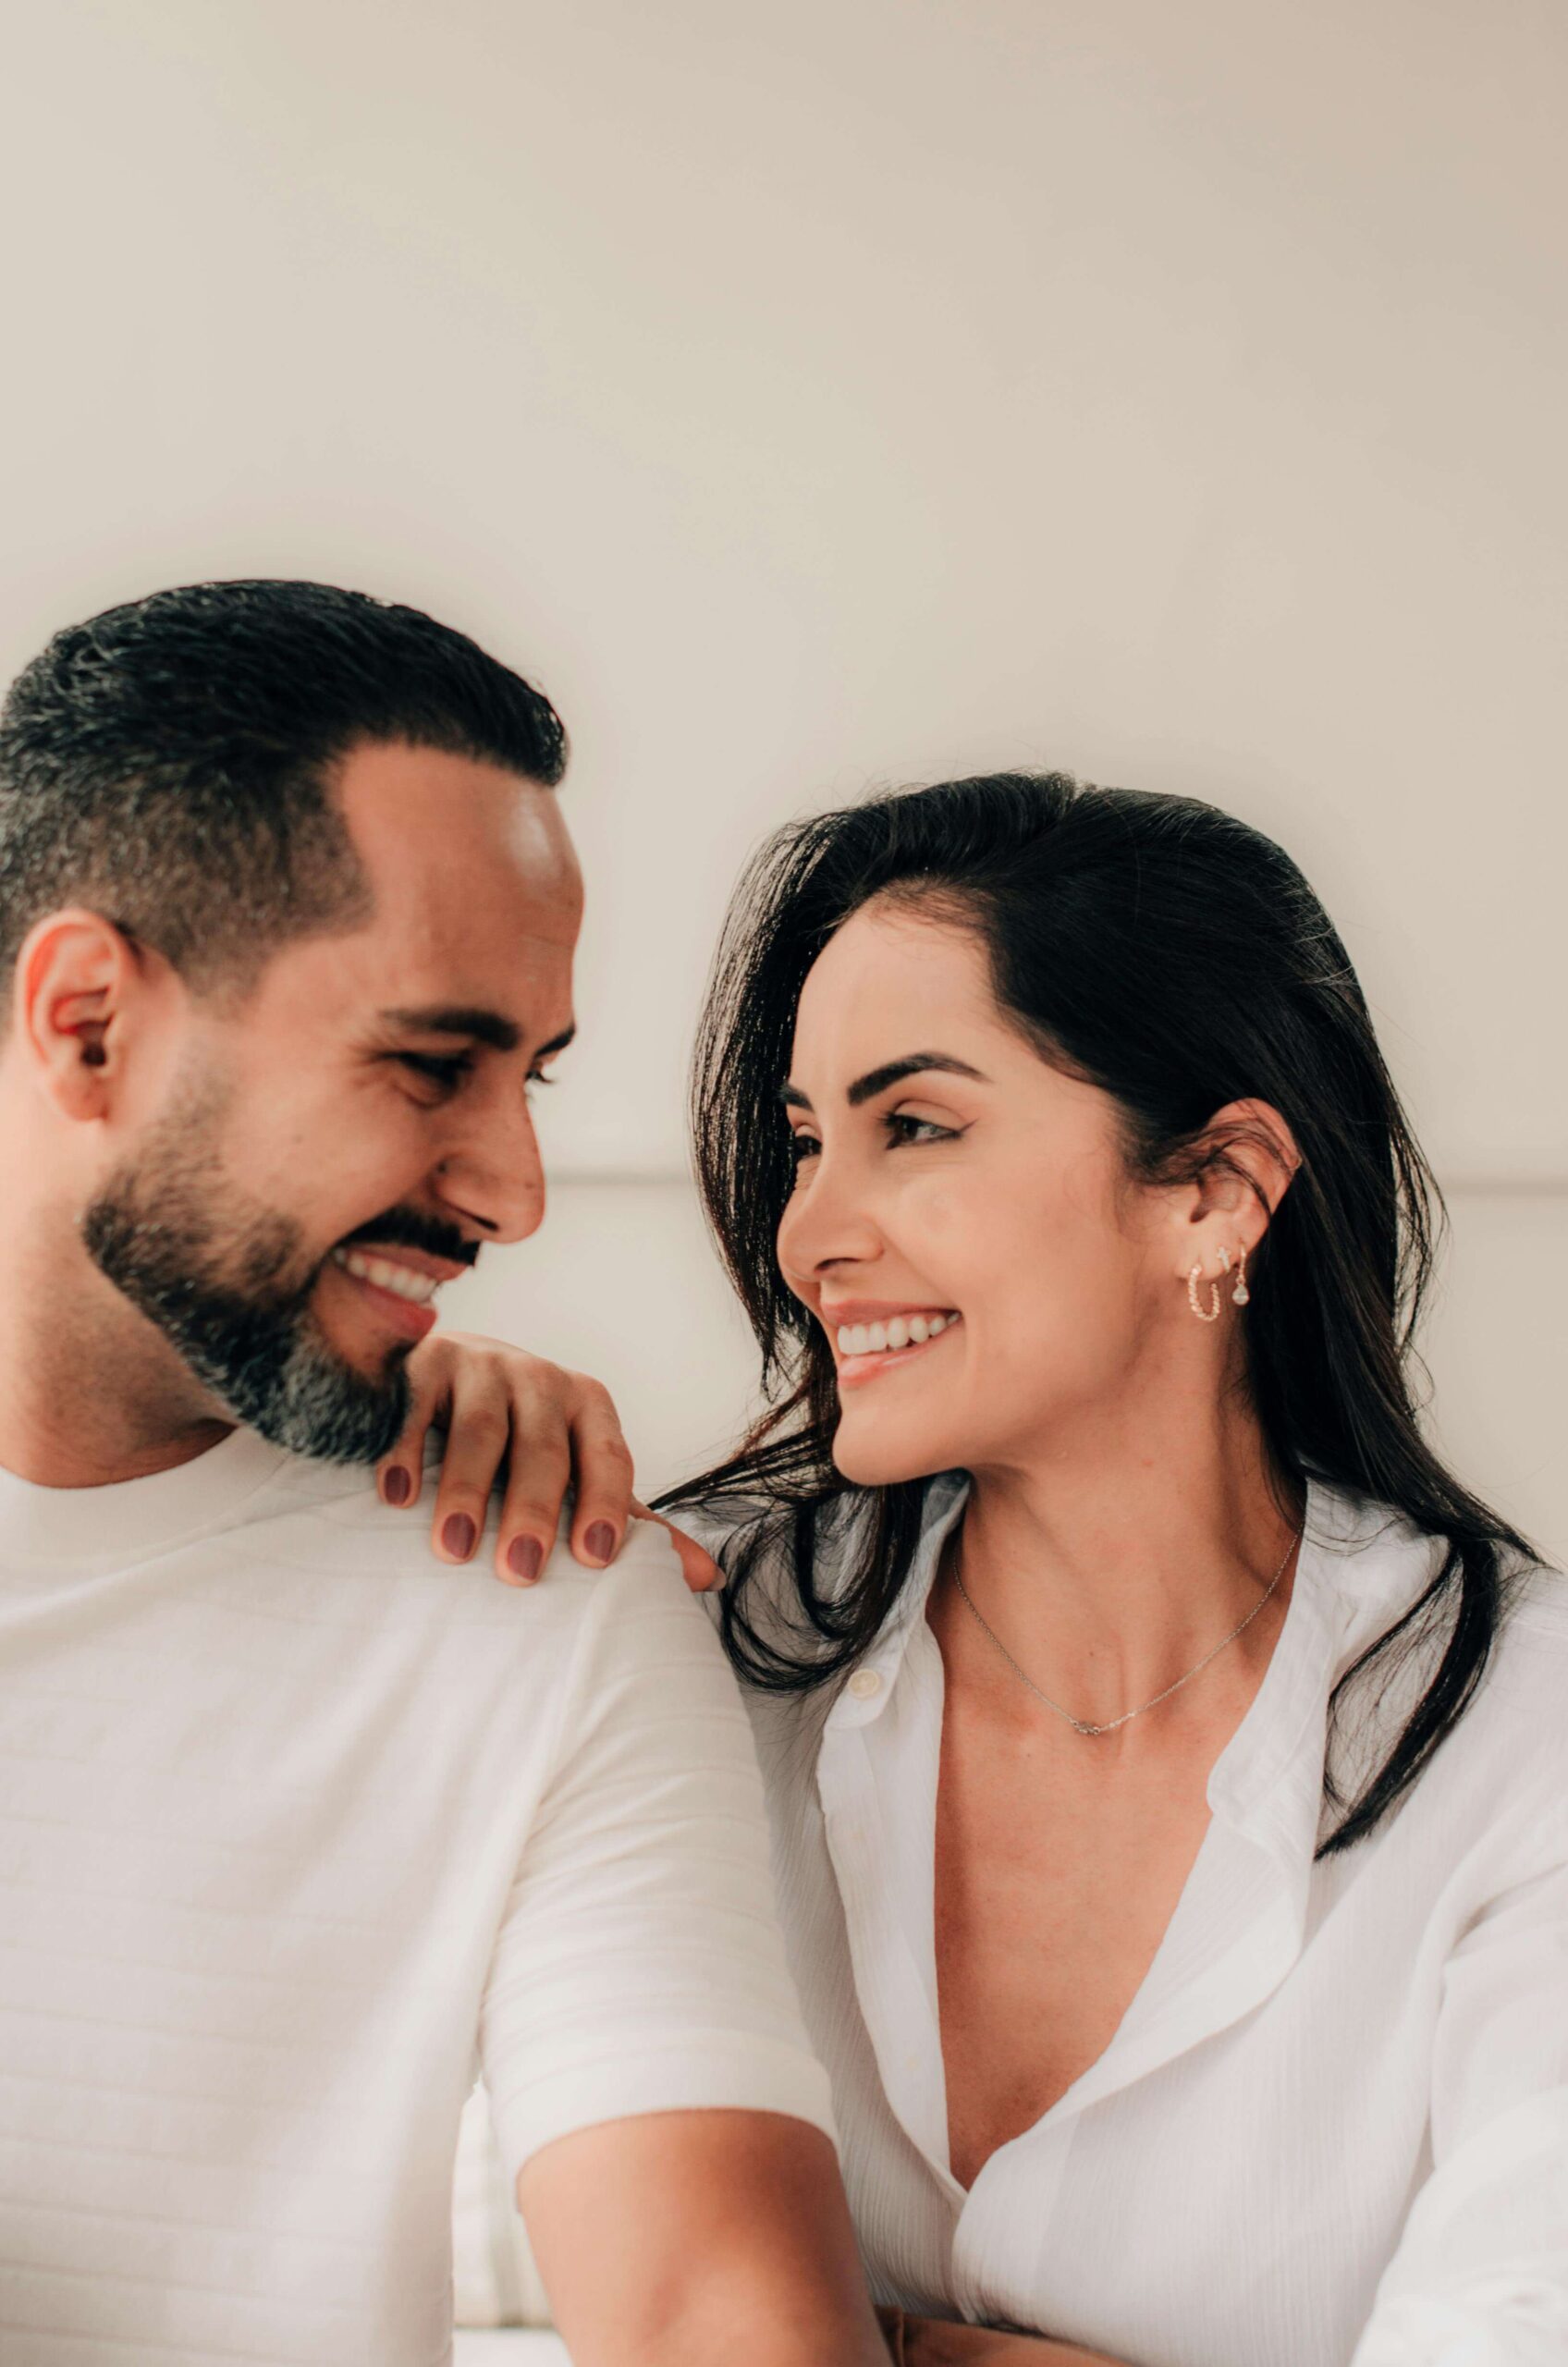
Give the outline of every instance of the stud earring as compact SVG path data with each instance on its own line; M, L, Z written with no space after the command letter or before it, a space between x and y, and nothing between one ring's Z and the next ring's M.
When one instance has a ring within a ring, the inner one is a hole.
M1243 1245L1238 1251L1239 1261L1235 1285L1231 1294L1232 1304L1243 1308L1250 1303L1251 1294L1246 1282L1246 1269L1247 1251Z

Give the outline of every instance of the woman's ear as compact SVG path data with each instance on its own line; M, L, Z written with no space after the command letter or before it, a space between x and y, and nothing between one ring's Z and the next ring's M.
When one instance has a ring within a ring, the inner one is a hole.
M124 1052L126 1006L137 985L135 954L122 933L102 916L86 910L73 909L50 915L31 931L18 958L14 1021L40 1087L63 1117L75 1121L103 1118L117 1099Z
M1213 1196L1214 1205L1240 1213L1250 1201L1256 1231L1248 1231L1247 1246L1256 1247L1301 1164L1301 1154L1289 1125L1270 1104L1250 1098L1229 1104L1216 1113L1205 1132L1204 1146L1212 1145L1213 1159L1199 1181L1199 1189Z
M1289 1124L1270 1104L1248 1098L1225 1105L1210 1121L1192 1155L1204 1165L1177 1196L1178 1274L1184 1278L1196 1267L1209 1279L1235 1262L1239 1253L1254 1254L1302 1160Z

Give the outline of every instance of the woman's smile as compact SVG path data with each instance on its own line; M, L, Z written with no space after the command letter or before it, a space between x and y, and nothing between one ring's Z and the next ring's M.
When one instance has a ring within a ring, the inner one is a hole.
M846 1302L821 1310L821 1319L835 1348L839 1385L856 1387L931 1351L962 1318L951 1308L910 1306L875 1308L869 1302Z

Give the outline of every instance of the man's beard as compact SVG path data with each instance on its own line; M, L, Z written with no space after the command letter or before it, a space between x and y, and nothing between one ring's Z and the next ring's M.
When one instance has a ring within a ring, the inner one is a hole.
M194 1376L219 1398L234 1417L282 1449L334 1463L374 1463L392 1448L404 1427L410 1393L405 1367L409 1346L393 1347L374 1378L359 1373L327 1341L309 1305L326 1260L308 1257L297 1220L248 1201L221 1172L217 1121L227 1096L210 1089L181 1096L136 1156L115 1171L82 1215L80 1230L87 1251L104 1276L163 1332Z

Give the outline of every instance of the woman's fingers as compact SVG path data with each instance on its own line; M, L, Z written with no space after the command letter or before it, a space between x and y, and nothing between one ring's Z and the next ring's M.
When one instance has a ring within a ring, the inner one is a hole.
M518 1415L514 1400L537 1385L537 1373L555 1371L499 1344L459 1333L429 1340L410 1363L423 1359L421 1387L435 1392L435 1418L445 1424L446 1441L432 1526L432 1540L437 1555L449 1564L461 1564L472 1558L484 1527L490 1500L513 1448ZM565 1484L566 1435L564 1419L540 1421L538 1452L529 1453L536 1482L523 1503L529 1518L536 1517L538 1499L544 1499L552 1534ZM548 1500L552 1477L556 1480L553 1504ZM520 1466L524 1456L520 1451L511 1459Z
M387 1504L405 1508L417 1502L423 1484L425 1445L428 1432L442 1404L445 1382L435 1367L416 1373L410 1367L410 1394L408 1419L395 1446L376 1466L377 1490Z
M490 1498L508 1450L512 1429L505 1408L487 1402L465 1405L455 1400L438 1485L431 1536L438 1557L451 1564L463 1564L472 1559L484 1527Z
M677 1526L634 1499L631 1509L633 1518L655 1523L665 1527L679 1555L687 1587L693 1592L704 1592L722 1588L725 1576L720 1566L704 1548Z
M389 1502L410 1502L418 1493L426 1433L435 1422L447 1431L432 1528L435 1551L447 1564L466 1564L477 1551L492 1493L505 1478L495 1557L496 1575L511 1584L528 1585L539 1576L557 1535L562 1505L570 1488L576 1491L569 1540L575 1558L590 1567L604 1567L619 1553L633 1507L633 1466L612 1399L601 1383L497 1342L459 1334L432 1337L410 1361L415 1401L403 1436L382 1466L382 1492ZM671 1529L689 1585L701 1591L718 1581L717 1566L694 1541Z
M496 1575L509 1585L528 1586L538 1578L557 1538L561 1507L572 1477L568 1429L563 1417L534 1436L513 1437L494 1562Z
M610 1393L600 1384L584 1376L572 1376L577 1385L570 1415L571 1456L577 1493L570 1532L570 1548L574 1557L590 1567L603 1567L618 1554L632 1508L633 1464Z

